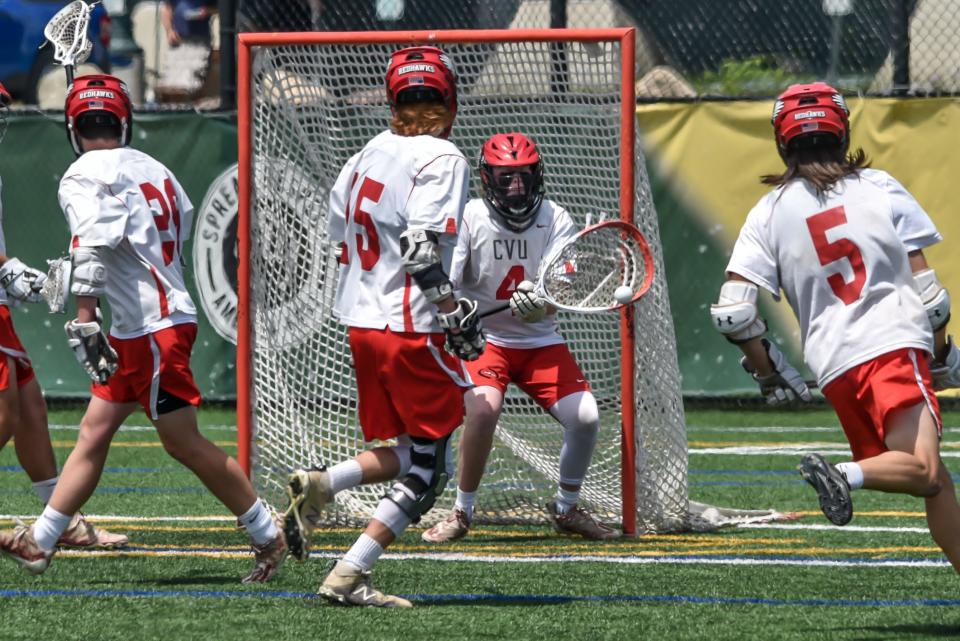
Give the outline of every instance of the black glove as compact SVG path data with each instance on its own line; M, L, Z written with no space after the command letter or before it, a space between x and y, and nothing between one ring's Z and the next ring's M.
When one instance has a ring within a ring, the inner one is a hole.
M482 354L486 343L477 312L477 302L464 298L456 299L457 309L448 313L438 313L437 318L446 335L445 349L449 352L462 360L471 361L476 360Z

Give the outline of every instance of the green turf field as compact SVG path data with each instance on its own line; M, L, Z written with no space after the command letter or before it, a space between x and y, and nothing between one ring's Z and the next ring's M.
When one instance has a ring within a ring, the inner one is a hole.
M546 528L477 528L466 540L439 548L422 543L417 529L407 533L375 569L375 585L412 599L417 607L400 612L330 607L312 596L329 562L347 548L357 534L351 530L322 531L315 541L313 559L303 564L290 561L272 582L262 587L239 584L252 565L246 537L191 474L165 455L152 431L133 428L119 432L98 491L84 509L100 524L130 535L132 546L123 552L60 552L44 576L32 577L7 560L0 560L0 639L240 639L511 639L731 639L797 639L916 640L960 637L958 579L926 532L921 500L859 491L854 495L855 519L847 528L831 527L818 511L813 491L801 482L794 468L802 450L818 450L840 461L846 446L833 414L827 411L783 413L738 410L689 412L690 498L715 505L802 512L796 522L727 529L712 533L654 536L603 545L558 537ZM14 515L34 517L39 505L9 445L0 455L0 527L10 527ZM228 451L235 453L234 415L220 409L201 413L205 434ZM77 411L51 412L52 436L61 463L76 437ZM946 414L943 450L948 467L960 470L960 414ZM147 425L143 417L134 417L130 425Z

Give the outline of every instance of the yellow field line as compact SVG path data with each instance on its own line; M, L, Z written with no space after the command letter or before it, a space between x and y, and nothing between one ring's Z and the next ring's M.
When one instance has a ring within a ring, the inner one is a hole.
M111 447L140 448L159 448L163 445L158 441L115 441L111 442ZM54 440L50 442L54 448L65 448L72 447L76 444L76 440ZM213 441L213 443L219 447L236 447L237 443L234 439L233 441Z
M141 550L63 550L57 554L76 558L107 557L193 557L216 558L246 558L250 556L249 548L227 547L217 550L193 549L189 546L179 546L175 549ZM791 555L827 556L848 555L880 557L897 553L936 554L941 552L937 546L889 546L865 548L808 547L802 548L776 548L750 549L748 554L768 556ZM458 554L466 556L482 552L487 556L506 558L523 558L553 556L582 556L571 550L544 549L527 551L514 549L475 547L437 550L436 546L424 549L417 546L391 546L390 553L401 553L434 552L440 555ZM588 555L599 558L653 557L666 556L731 556L731 549L669 550L637 550L623 551L594 549ZM339 554L344 552L344 548L315 546L313 551Z

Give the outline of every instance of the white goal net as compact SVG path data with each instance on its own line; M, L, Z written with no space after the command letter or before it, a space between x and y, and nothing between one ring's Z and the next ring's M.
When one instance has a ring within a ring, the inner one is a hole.
M242 46L248 47L247 103L241 107L241 136L249 136L251 159L250 236L249 269L251 344L249 395L252 411L252 467L256 487L271 501L285 506L283 490L287 472L298 467L335 464L365 450L355 418L356 391L345 330L331 314L338 269L325 235L327 193L345 162L388 125L389 113L382 80L391 51L414 42L409 37L373 44L347 41L322 43L309 34L288 34L284 41L253 33ZM617 313L561 314L561 329L596 394L602 418L599 442L581 496L587 507L609 522L623 522L621 412L635 416L636 469L625 472L634 479L638 532L673 531L689 527L686 442L677 358L656 216L641 150L635 145L632 166L621 164L622 76L632 78L633 60L622 60L621 41L580 42L574 33L565 42L513 41L456 37L470 32L451 32L432 42L448 51L458 70L459 106L452 139L469 158L476 158L482 142L496 132L522 131L536 142L544 159L547 196L567 208L579 224L620 216L620 184L632 174L635 184L635 221L652 245L658 272L650 292L635 307L634 406L621 406L621 319ZM556 491L562 428L520 391L511 387L476 505L479 522L515 523L544 521L543 505ZM331 523L365 523L387 487L366 486L341 493L329 513ZM442 517L455 496L453 480L424 523ZM480 195L475 171L472 196Z

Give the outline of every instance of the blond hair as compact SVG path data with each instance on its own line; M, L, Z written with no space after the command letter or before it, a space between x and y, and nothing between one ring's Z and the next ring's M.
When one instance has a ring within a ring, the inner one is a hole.
M454 115L446 106L440 103L428 102L413 103L396 106L390 125L391 130L398 135L403 136L430 135L437 135L452 126Z

